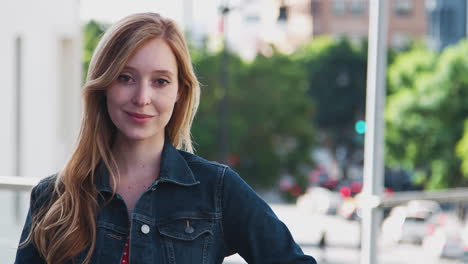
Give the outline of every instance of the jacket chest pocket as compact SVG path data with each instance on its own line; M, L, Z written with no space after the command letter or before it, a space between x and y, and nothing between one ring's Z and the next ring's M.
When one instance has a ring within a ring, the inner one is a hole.
M213 221L209 219L179 218L176 219L157 224L159 232L164 243L166 254L169 263L198 263L208 263L208 253L210 249L210 245L213 238Z

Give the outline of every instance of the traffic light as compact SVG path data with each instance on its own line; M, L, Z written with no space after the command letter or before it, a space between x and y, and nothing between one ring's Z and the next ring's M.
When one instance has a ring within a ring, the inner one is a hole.
M355 130L358 134L363 135L361 134L365 134L366 130L366 122L362 120L358 120L355 124Z

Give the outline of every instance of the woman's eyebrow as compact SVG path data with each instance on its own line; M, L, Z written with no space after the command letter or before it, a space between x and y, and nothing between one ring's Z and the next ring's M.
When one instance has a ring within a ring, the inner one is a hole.
M123 70L126 70L135 71L135 68L134 68L130 66L125 66L124 65Z
M170 76L174 75L171 71L167 70L157 70L153 71L153 73L157 73L167 75L172 75Z
M174 74L169 70L161 69L156 70L152 71L152 73L156 73L161 74L169 75L173 76ZM123 70L137 71L134 67L130 66L126 65L128 66L124 66Z

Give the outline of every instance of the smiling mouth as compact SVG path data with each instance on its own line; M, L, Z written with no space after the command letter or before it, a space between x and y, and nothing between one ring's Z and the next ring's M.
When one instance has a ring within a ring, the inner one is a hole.
M150 115L137 113L131 112L124 112L127 113L131 120L136 123L139 124L144 124L151 120L155 115Z
M154 115L150 115L137 113L131 112L125 112L132 117L133 117L141 119L151 118L155 116Z

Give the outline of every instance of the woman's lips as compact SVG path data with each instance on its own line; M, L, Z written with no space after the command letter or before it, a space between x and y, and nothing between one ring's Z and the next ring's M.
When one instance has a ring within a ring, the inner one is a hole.
M142 124L147 122L155 115L150 115L138 113L130 112L126 112L134 122Z

